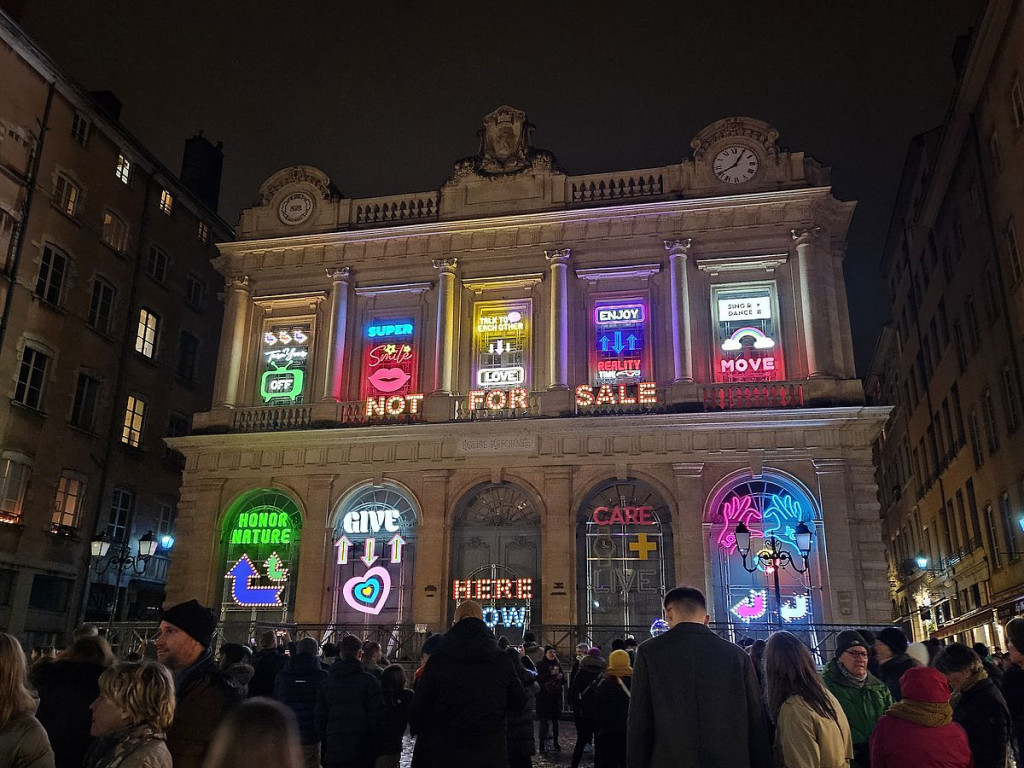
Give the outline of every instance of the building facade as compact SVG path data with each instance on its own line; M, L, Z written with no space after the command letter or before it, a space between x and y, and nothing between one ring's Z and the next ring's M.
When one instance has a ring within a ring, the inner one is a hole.
M844 240L854 205L831 195L828 170L804 154L779 149L774 128L753 118L727 118L703 129L680 164L589 176L568 176L549 152L532 147L525 113L503 106L485 117L479 153L459 162L439 191L369 199L345 199L323 172L309 166L285 168L261 186L261 204L242 213L239 241L220 244L216 265L226 279L225 316L212 410L195 416L193 435L167 441L187 457L178 528L181 543L172 567L167 600L197 599L219 606L225 621L444 628L460 599L478 598L496 631L514 638L530 627L574 627L595 640L628 626L644 632L660 614L663 591L678 583L706 588L715 619L748 633L768 625L875 624L889 615L871 447L889 409L866 407L854 370L843 274ZM776 536L799 568L744 570L734 531L741 521L754 533L753 556L766 536ZM814 532L806 570L794 546L801 521Z
M216 216L216 186L181 183L117 122L117 101L109 94L87 94L0 11L0 298L0 624L30 645L63 644L76 620L107 620L116 607L117 618L154 615L164 592L175 518L182 457L164 446L162 436L186 433L193 413L209 408L221 317L212 262L216 242L233 237L230 228ZM143 573L110 567L100 576L90 556L90 539L106 532L115 554L137 555L137 542L149 531L163 540ZM220 150L196 136L187 155L220 157Z
M1007 647L999 627L1024 608L1024 531L1024 442L1021 438L1022 354L1024 350L1024 294L1019 232L1024 224L1024 140L1024 6L1019 2L990 2L972 36L961 40L954 55L960 79L945 124L912 140L881 266L892 300L894 321L879 341L868 386L870 402L896 406L878 447L879 479L889 563L893 616L920 640L928 636Z

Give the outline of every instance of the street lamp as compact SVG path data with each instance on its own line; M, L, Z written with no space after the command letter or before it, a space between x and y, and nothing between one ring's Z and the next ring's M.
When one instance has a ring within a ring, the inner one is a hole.
M929 563L929 559L924 553L919 553L915 558L915 563L920 570L927 570Z
M767 574L773 576L778 615L781 622L782 602L779 577L779 570L787 567L802 575L810 567L808 562L811 546L812 533L803 521L799 522L795 531L796 544L801 556L803 567L799 566L793 556L785 549L777 537L771 536L764 539L764 547L754 555L753 564L748 566L750 551L751 532L742 521L737 524L734 532L737 548L741 556L744 569L750 573L754 573L762 563Z
M93 539L90 544L91 553L95 561L94 568L98 575L103 575L111 568L116 569L114 599L108 623L108 638L117 613L122 573L130 568L138 575L144 574L152 557L158 548L158 541L151 530L138 539L138 553L134 556L130 554L130 544L127 537L117 543L113 550L109 536L105 533Z

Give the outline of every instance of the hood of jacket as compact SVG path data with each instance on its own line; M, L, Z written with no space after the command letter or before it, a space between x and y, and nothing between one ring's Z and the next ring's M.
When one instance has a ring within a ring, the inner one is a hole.
M248 685L256 671L252 666L245 662L239 662L229 666L225 671L235 679L240 685Z
M607 668L607 661L601 657L591 656L588 655L579 661L579 670L581 671L586 670L601 673Z
M452 658L473 663L483 663L491 660L500 652L494 635L482 620L471 617L462 619L446 633L444 643L438 654L448 656Z
M322 669L321 661L314 656L306 654L301 654L289 658L286 668L289 672L294 672L300 674Z
M363 673L365 670L360 660L354 659L340 659L332 665L328 673L333 677L344 678Z

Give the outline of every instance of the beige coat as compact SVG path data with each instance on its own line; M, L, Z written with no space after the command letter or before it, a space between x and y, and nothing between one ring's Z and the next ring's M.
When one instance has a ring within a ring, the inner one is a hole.
M28 713L13 716L0 732L0 768L54 768L54 755L51 749L46 732L34 716Z
M795 695L788 698L780 708L776 725L775 748L776 765L780 768L846 768L853 756L852 741L849 724L840 704L831 693L826 692L837 715L838 722L829 717L823 717L814 712L801 697Z

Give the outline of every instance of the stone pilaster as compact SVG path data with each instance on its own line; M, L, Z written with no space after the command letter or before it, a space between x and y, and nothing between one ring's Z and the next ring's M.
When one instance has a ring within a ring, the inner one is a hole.
M697 586L711 596L711 565L705 545L706 538L703 533L704 491L703 480L704 462L674 463L672 467L675 484L676 513L672 522L674 549L673 555L676 585Z
M215 407L234 408L238 403L240 378L247 345L246 335L251 301L249 278L245 276L226 279L224 296L225 307L220 344L219 364L216 372L213 403Z
M576 522L572 507L572 470L568 467L551 467L544 471L544 489L543 498L547 513L542 522L541 560L542 564L542 580L540 585L543 600L541 622L546 625L565 625L573 622L576 590Z
M570 249L544 251L550 272L549 370L549 390L568 390L568 266L570 259Z
M687 266L688 258L692 244L691 237L677 240L665 240L664 245L669 254L670 268L670 301L673 359L673 383L693 382L692 335Z
M224 479L214 478L197 481L186 479L179 502L175 533L180 544L187 542L187 546L178 546L171 561L165 603L171 605L194 598L208 606L218 606L224 582L223 565L218 547L220 537L218 528L222 514Z
M446 578L448 557L446 557L451 528L446 518L449 470L429 470L422 473L421 514L417 534L415 575L413 598L413 620L415 624L426 624L431 632L444 631L442 624L449 586Z
M349 362L345 356L350 279L351 270L348 266L339 268L328 268L326 272L331 281L331 286L329 316L327 324L327 337L322 348L326 357L324 369L325 373L321 397L323 401L339 402L345 399L343 393L344 374Z
M847 459L813 459L823 519L815 524L812 557L820 558L817 563L811 562L814 573L821 573L821 581L813 586L819 589L824 623L861 624L866 623L864 591L860 574L861 557L860 542L855 523L851 518L852 508L847 480L849 469Z
M301 538L299 563L293 608L294 621L298 623L321 623L323 618L331 615L331 596L328 588L333 585L334 566L332 560L333 544L328 526L333 482L333 475L312 475L308 479L304 502L306 513Z
M451 394L453 390L453 373L455 353L455 329L456 323L455 308L456 275L458 260L454 258L433 260L433 267L438 270L438 298L435 346L435 394Z

